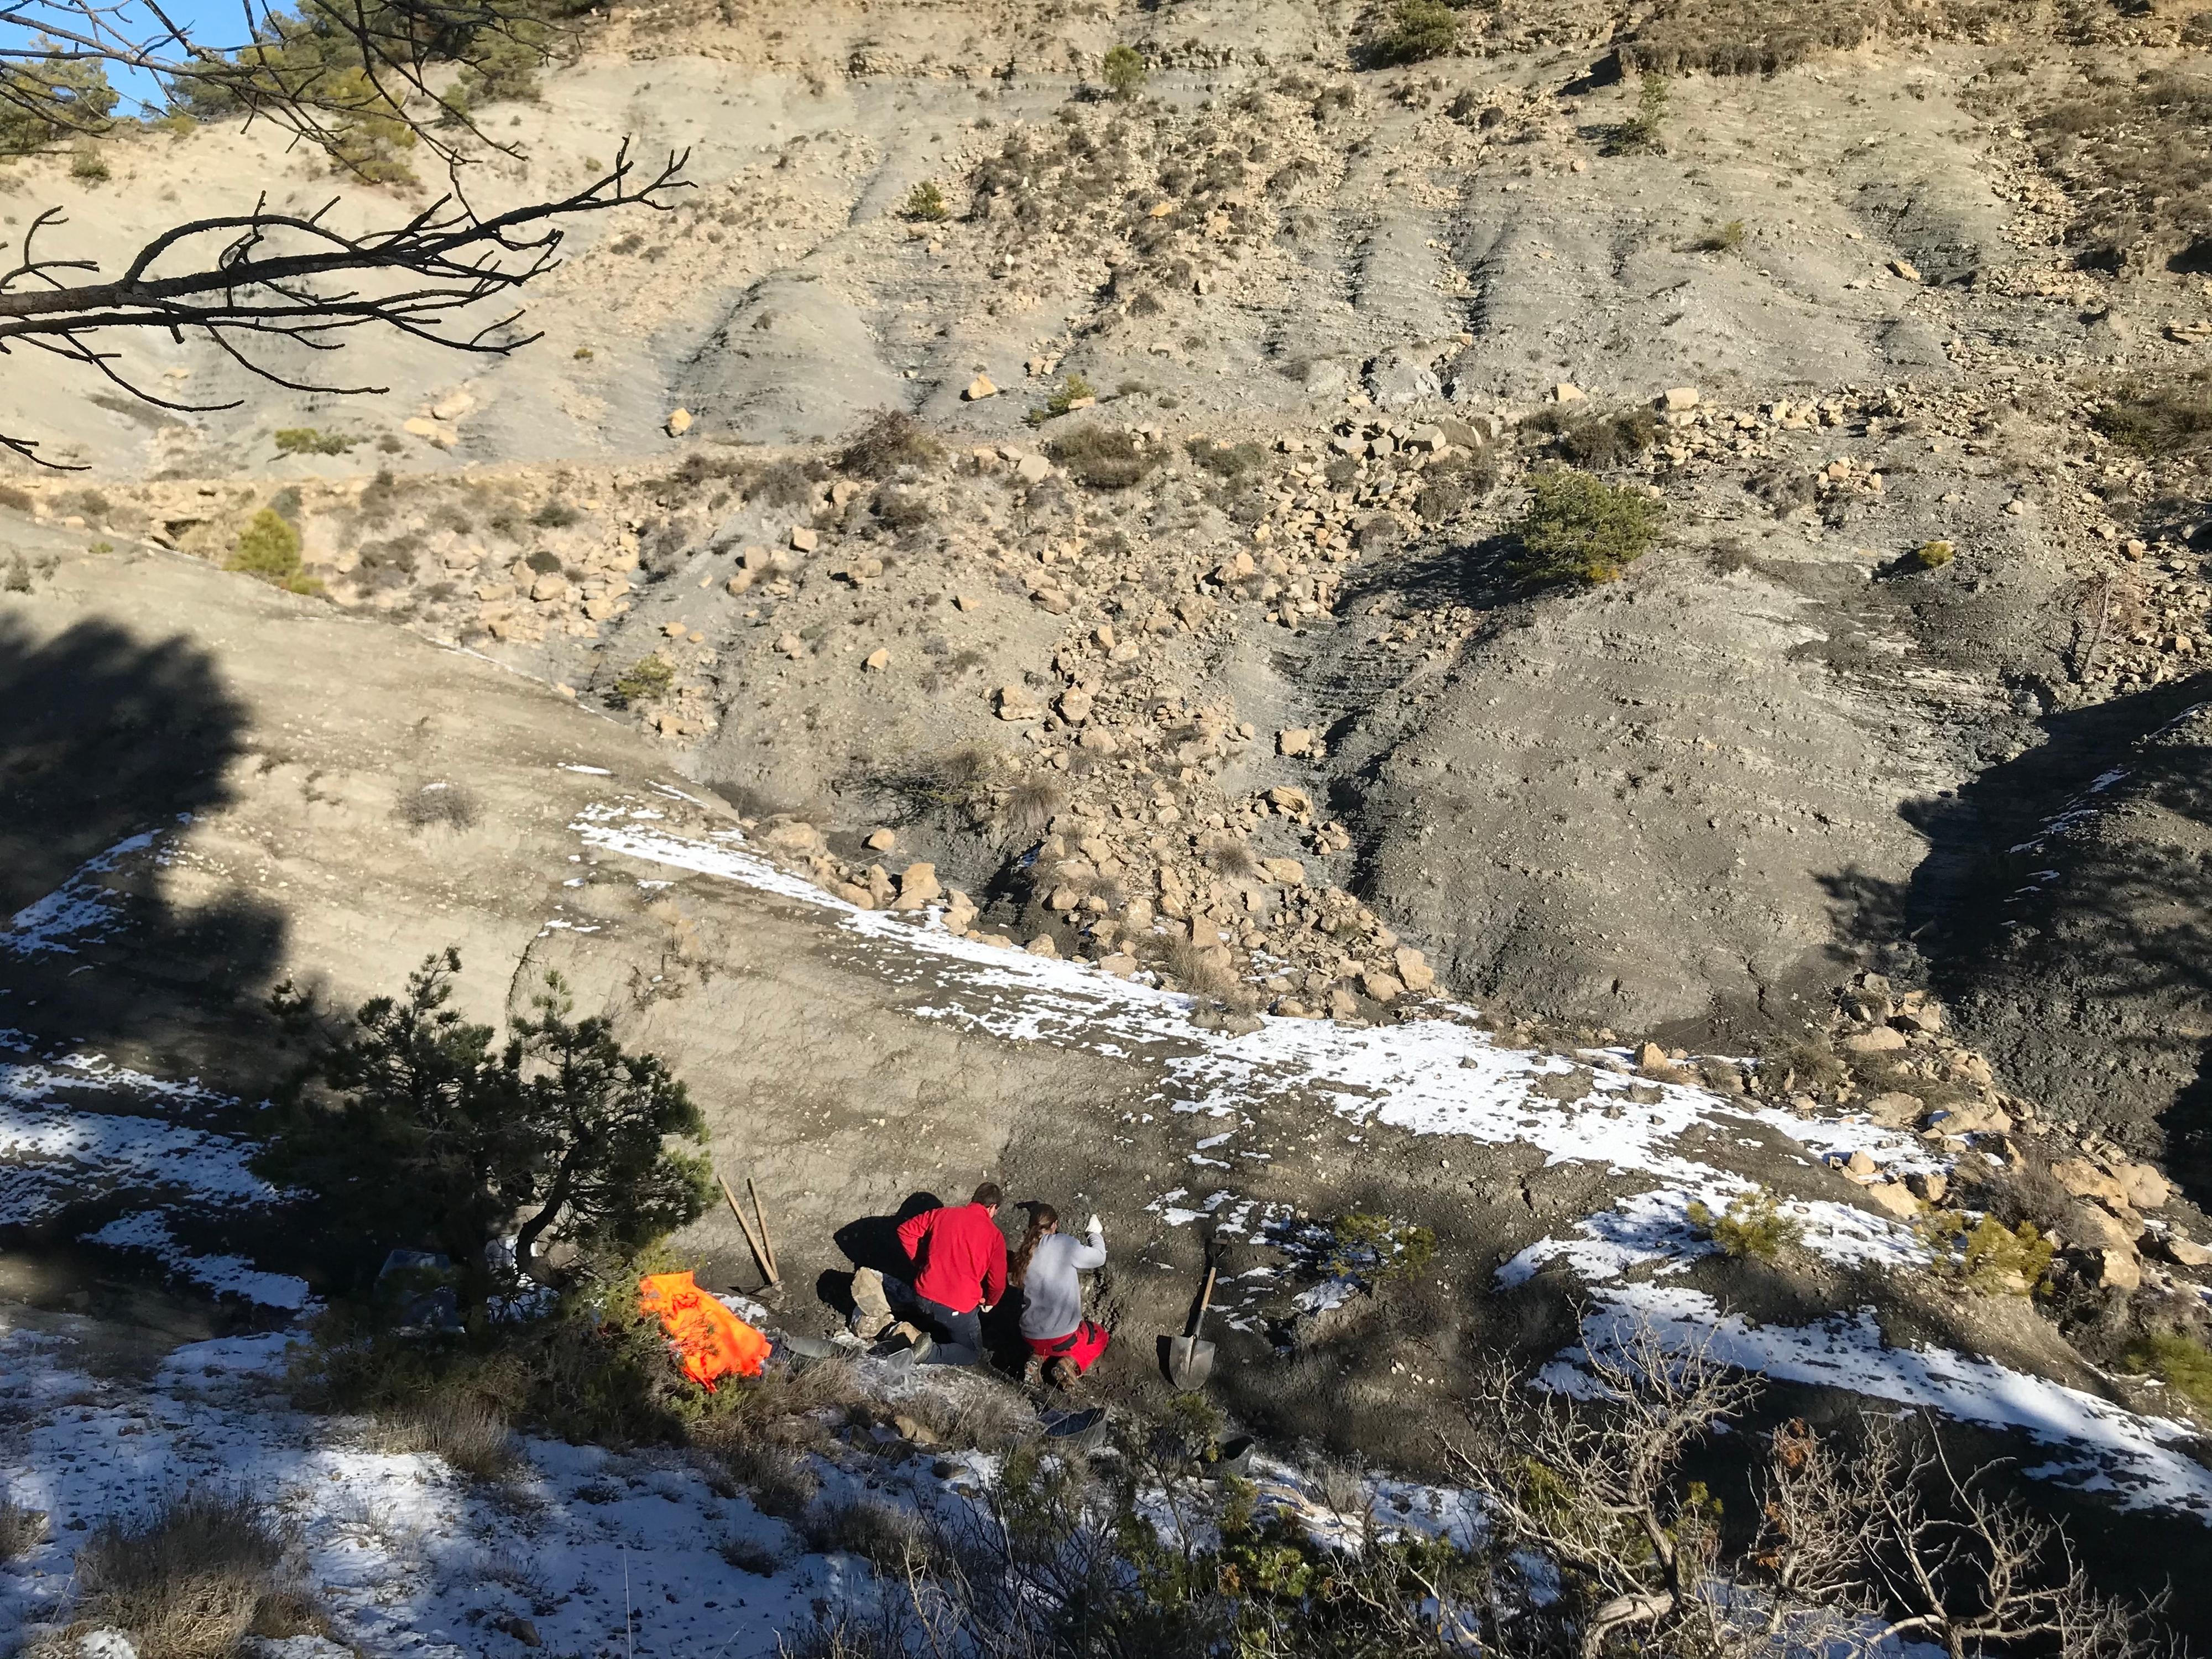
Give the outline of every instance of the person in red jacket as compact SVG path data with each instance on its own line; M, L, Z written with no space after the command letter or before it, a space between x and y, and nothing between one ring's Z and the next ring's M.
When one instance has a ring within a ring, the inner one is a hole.
M967 1206L938 1207L914 1216L897 1228L898 1241L917 1266L912 1281L917 1320L927 1333L913 1348L915 1363L975 1364L982 1352L980 1315L991 1310L1006 1291L1008 1264L1007 1243L994 1218L1004 1196L998 1184L987 1181L977 1188Z

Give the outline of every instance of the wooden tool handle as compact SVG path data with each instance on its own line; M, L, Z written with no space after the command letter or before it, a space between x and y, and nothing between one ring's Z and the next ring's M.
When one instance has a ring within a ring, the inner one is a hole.
M726 1180L716 1175L731 1209L747 1240L768 1285L775 1286L781 1282L771 1264L772 1260L740 1206Z
M1200 1303L1192 1322L1190 1335L1194 1339L1200 1335L1206 1316L1210 1305L1211 1295L1216 1281L1217 1267L1210 1262L1203 1288Z

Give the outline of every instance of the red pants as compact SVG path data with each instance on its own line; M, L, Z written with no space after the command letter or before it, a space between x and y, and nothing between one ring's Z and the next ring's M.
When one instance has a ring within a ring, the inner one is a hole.
M1072 1365L1078 1375L1086 1373L1109 1344L1109 1335L1105 1328L1086 1319L1074 1330L1060 1337L1045 1339L1024 1338L1032 1352L1040 1359L1060 1358Z

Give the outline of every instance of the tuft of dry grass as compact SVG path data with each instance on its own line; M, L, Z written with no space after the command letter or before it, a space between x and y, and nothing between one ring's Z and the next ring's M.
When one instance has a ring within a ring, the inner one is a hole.
M860 1557L881 1571L898 1574L920 1559L924 1547L920 1522L912 1513L877 1498L864 1496L843 1502L820 1505L809 1512L800 1527L811 1549L822 1553L848 1553Z
M1242 879L1254 875L1258 870L1257 860L1245 842L1232 836L1224 836L1210 846L1203 854L1206 862L1216 872L1231 879Z
M1219 947L1202 947L1186 938L1170 939L1164 952L1165 970L1194 995L1221 1000L1230 1000L1245 988L1235 973L1232 963L1225 962Z
M2093 417L2099 430L2113 441L2147 457L2159 458L2212 445L2212 370L2201 370L2182 379L2142 388L2110 400Z
M29 1553L45 1536L46 1520L46 1512L26 1508L9 1496L0 1496L0 1564L16 1560Z
M495 1478L511 1470L520 1460L507 1419L483 1400L459 1394L438 1394L414 1404L379 1412L372 1420L371 1442L377 1450L397 1454L434 1454L459 1473L479 1480Z
M437 781L428 784L401 798L395 808L395 816L407 829L416 830L441 826L460 831L473 828L482 814L476 794L464 785L449 781Z
M1798 64L1819 52L1852 49L1863 44L1883 25L1887 8L1875 0L1824 0L1820 5L1793 5L1776 0L1668 0L1619 46L1623 71L1632 74L1770 75Z
M925 468L935 463L943 455L943 446L921 423L902 411L887 410L872 419L839 455L837 463L842 470L866 477L879 479L890 477L904 467Z
M101 1627L119 1628L129 1634L141 1659L227 1659L250 1633L276 1637L323 1630L322 1621L287 1573L289 1540L260 1517L257 1504L243 1492L194 1488L170 1499L150 1520L137 1526L110 1521L92 1534L76 1562L81 1590L76 1619L64 1638Z
M1024 842L1042 836L1066 802L1066 791L1056 780L1039 774L1019 780L1006 794L1002 811L1011 837Z
M1049 455L1080 483L1091 489L1105 490L1128 489L1139 483L1163 459L1158 450L1142 447L1133 434L1091 425L1057 437L1047 446Z

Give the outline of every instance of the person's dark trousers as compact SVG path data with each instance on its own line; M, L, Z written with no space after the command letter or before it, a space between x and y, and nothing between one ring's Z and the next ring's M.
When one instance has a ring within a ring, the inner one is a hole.
M981 1362L982 1349L980 1310L972 1309L962 1314L939 1303L917 1295L913 1298L918 1321L932 1335L936 1346L924 1364L974 1365Z

